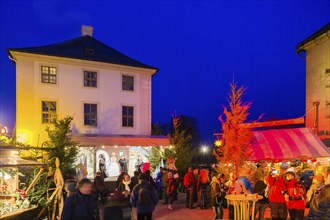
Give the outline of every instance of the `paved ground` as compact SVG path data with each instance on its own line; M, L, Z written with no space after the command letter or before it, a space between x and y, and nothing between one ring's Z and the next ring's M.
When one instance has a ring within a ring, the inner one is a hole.
M153 218L155 220L210 220L214 219L213 216L213 212L211 208L211 207L207 209L202 210L198 208L191 209L185 208L185 193L180 193L177 201L174 202L174 208L176 208L172 211L167 209L167 205L163 205L163 200L160 200L159 204L158 204L154 213ZM271 219L269 209L267 209L265 215L266 219ZM224 219L228 219L228 209L224 209ZM132 220L136 220L136 214L134 208L132 211ZM196 203L195 206L196 208Z

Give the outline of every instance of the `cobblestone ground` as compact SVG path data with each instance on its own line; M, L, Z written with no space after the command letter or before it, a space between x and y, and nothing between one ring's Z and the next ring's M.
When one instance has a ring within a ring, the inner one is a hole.
M167 209L167 205L163 205L163 200L160 200L153 215L153 219L156 220L210 220L214 219L213 216L213 212L211 207L202 210L196 207L196 203L194 204L196 208L192 209L185 208L185 193L180 193L177 201L174 202L174 210L172 211ZM270 216L270 210L267 208L265 215L266 219L271 219ZM224 219L228 219L228 209L224 209ZM136 220L136 213L134 209L132 211L132 220Z

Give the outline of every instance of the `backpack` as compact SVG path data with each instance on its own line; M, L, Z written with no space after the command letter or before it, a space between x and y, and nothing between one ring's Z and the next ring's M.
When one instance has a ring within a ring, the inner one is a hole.
M150 185L145 186L139 187L138 194L138 200L142 206L147 206L152 204L153 202L152 198L151 197L152 190Z
M183 185L187 188L190 186L190 178L189 173L186 173L184 177Z

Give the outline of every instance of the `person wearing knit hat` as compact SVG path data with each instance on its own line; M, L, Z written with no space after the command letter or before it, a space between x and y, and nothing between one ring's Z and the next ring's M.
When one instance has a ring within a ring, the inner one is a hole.
M287 207L290 217L290 219L304 219L305 201L305 192L303 186L300 185L295 177L294 167L290 168L289 168L285 176L286 181L287 189L285 193L285 199Z

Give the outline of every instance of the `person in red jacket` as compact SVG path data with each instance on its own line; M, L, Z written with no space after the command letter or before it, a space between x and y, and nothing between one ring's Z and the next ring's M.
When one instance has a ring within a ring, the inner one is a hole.
M287 188L285 196L286 204L289 212L290 218L292 220L297 220L304 219L305 202L304 197L305 194L304 189L298 182L293 171L288 171L285 176Z
M287 217L287 209L285 201L284 193L286 192L286 186L282 177L283 176L277 175L277 174L276 170L272 170L269 177L268 184L268 192L269 206L271 210L271 214L272 220L285 220Z

